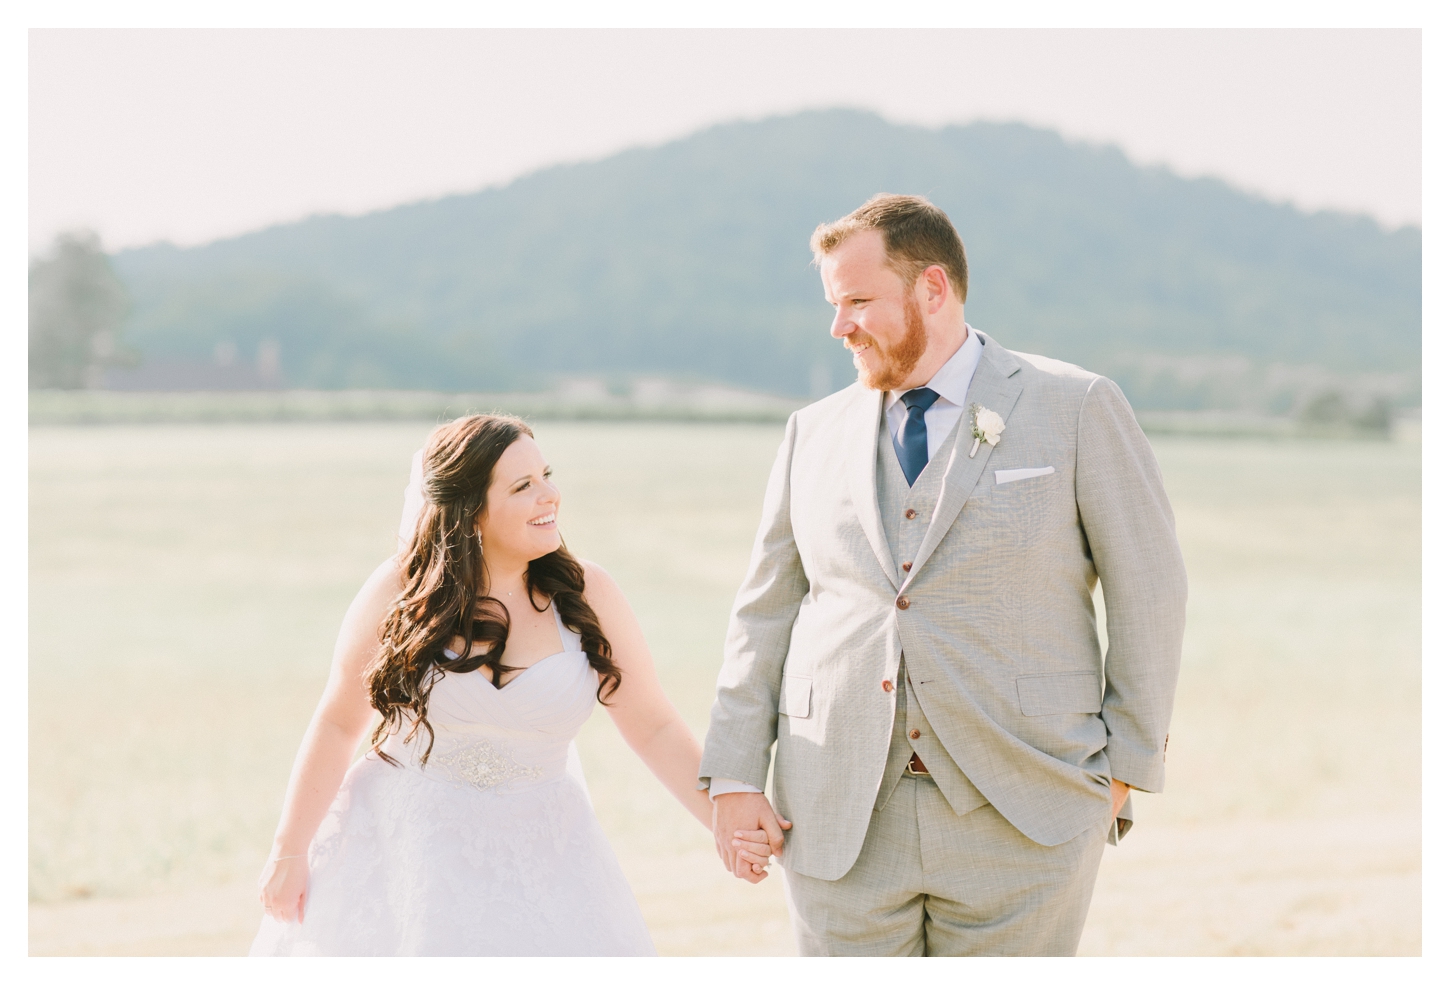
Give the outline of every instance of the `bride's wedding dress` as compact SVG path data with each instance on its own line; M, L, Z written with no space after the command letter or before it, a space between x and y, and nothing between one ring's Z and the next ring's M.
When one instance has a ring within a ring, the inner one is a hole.
M402 765L393 767L371 752L352 766L309 852L310 877L302 922L281 923L266 915L250 951L254 955L647 955L655 953L638 906L590 805L571 741L593 710L598 680L578 641L554 614L564 649L526 668L500 689L483 672L441 673L431 693L428 718L437 736L426 767L418 762L425 733L406 744L395 734L382 748Z

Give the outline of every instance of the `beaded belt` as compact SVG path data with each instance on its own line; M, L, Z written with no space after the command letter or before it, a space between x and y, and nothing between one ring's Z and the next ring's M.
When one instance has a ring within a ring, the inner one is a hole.
M428 766L437 764L454 779L481 789L490 789L520 778L539 779L545 775L542 766L524 766L488 740L483 739L430 758Z

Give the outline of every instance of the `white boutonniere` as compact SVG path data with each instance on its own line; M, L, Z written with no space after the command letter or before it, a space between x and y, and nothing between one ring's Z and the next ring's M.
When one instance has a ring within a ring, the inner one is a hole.
M968 458L974 458L980 445L984 440L989 446L996 447L1006 424L1000 415L977 404L972 404L970 408L973 415L973 424L972 433L975 440Z

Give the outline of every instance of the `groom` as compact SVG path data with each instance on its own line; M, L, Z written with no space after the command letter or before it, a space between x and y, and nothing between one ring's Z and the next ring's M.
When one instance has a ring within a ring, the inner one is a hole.
M748 573L735 602L700 772L714 799L716 845L736 874L757 882L764 874L739 858L736 832L767 838L782 858L798 944L802 955L1074 954L1104 846L1131 826L1128 789L1162 790L1168 728L1184 630L1186 577L1156 459L1120 390L1110 380L1053 359L1009 351L963 322L968 270L961 240L946 215L923 198L884 194L816 232L811 242L835 318L831 330L853 353L860 382L792 415L772 472ZM1092 595L1101 580L1111 647L1100 654ZM774 743L774 809L763 793ZM792 822L783 836L776 811Z

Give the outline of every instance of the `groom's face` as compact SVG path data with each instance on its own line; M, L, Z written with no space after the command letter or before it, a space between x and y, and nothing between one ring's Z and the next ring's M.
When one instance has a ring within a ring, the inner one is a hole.
M927 335L918 301L897 272L888 266L882 233L864 230L849 237L821 260L821 273L826 299L837 311L830 331L852 354L861 384L882 391L902 388L927 347Z

